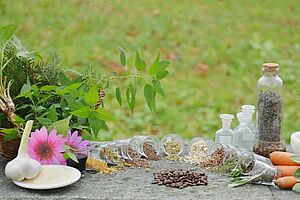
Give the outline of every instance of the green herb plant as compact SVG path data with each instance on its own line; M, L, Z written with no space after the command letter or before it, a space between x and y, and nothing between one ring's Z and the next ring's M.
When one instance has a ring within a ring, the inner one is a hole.
M292 189L294 191L298 193L300 193L300 183L297 183L297 185L296 183ZM300 169L297 169L295 173L294 174L295 177L298 178L299 182L300 180Z
M143 91L146 102L151 111L155 111L156 103L156 95L158 94L164 97L165 93L161 85L160 81L168 75L167 68L171 62L164 60L160 60L160 52L156 57L153 63L148 67L138 51L136 49L134 62L136 73L131 73L125 72L121 74L114 73L110 76L100 75L94 72L93 68L89 67L81 73L74 70L68 70L63 73L56 73L57 81L51 81L51 84L44 84L43 79L38 79L41 81L33 81L28 74L27 80L14 100L23 103L16 105L16 112L20 117L15 121L18 126L22 126L26 120L35 120L34 128L44 126L50 129L56 128L58 132L66 135L68 130L73 129L92 134L92 138L97 138L100 129L108 130L107 121L114 121L114 116L104 109L103 96L104 91L113 87L115 91L115 97L118 103L122 106L123 102L122 96L126 96L126 101L132 113L134 111L138 87L143 87ZM124 68L130 68L127 64L127 58L124 49L120 46L120 62ZM12 134L6 128L2 132L8 135L10 134L12 139L19 131L17 127L12 127ZM120 80L129 83L122 95L122 90L119 84ZM15 27L11 32L10 37L6 37L8 42L15 30ZM31 77L36 73L42 73L39 71L32 71ZM54 73L49 70L43 73ZM10 81L7 87L9 88L12 83ZM8 88L2 91L10 92Z

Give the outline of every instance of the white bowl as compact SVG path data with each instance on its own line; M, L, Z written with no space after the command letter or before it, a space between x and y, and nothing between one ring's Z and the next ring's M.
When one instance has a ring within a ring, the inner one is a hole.
M292 134L291 137L291 141L290 139L291 144L291 148L293 153L298 154L300 154L300 132L296 132Z

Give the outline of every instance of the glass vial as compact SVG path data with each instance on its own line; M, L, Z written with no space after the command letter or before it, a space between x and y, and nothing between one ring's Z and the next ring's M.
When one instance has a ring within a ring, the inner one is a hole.
M207 138L201 137L194 137L190 142L188 146L188 152L189 156L194 157L198 157L196 158L202 157L208 155L209 151L210 146L211 148L212 141Z
M256 139L256 143L253 149L257 154L267 157L274 151L285 151L286 149L282 137L282 123L283 89L283 82L278 75L279 65L275 63L265 63L262 68L263 76L258 80L257 89L257 103L258 115L257 119L258 123L257 125L258 127L259 133Z
M280 177L280 171L275 167L262 161L258 160L250 153L244 153L239 162L239 164L242 170L244 175L248 175L251 176L261 174L258 178L253 181L254 183L263 184L272 184L276 177Z
M222 123L222 128L216 132L215 137L215 141L218 143L226 145L232 145L233 141L233 137L234 133L232 129L231 128L231 123L234 118L234 116L230 114L221 114L220 116Z
M142 136L138 135L133 137L140 139L142 141L141 146L141 152L142 156L148 159L149 160L160 160L159 154L160 152L160 142L158 138L154 136Z
M168 156L165 157L170 160L174 160L174 161L179 159L179 157L182 153L184 149L184 140L179 135L175 134L171 134L163 137L161 141L162 148L164 153Z
M253 115L255 112L255 106L251 105L243 105L242 108L241 124L235 129L233 139L233 145L236 147L246 150L252 150L255 142L255 138L258 132L258 130L252 121Z

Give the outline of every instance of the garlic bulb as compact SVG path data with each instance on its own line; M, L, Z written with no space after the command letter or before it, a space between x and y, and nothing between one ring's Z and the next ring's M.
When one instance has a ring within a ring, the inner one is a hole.
M21 181L24 179L31 179L36 177L41 172L42 168L41 164L37 161L33 159L30 158L27 151L28 151L28 141L30 133L32 128L33 123L32 119L26 123L25 129L23 133L17 157L8 163L7 164L5 168L5 175L9 178L15 181Z

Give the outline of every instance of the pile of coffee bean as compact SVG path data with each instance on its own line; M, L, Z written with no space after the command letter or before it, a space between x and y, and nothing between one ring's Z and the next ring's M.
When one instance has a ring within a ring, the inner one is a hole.
M161 159L157 152L156 151L150 143L146 142L143 144L143 148L145 155L146 155L148 160L152 160L156 161Z
M174 188L182 189L189 186L196 186L207 185L208 183L208 179L205 173L193 172L189 171L177 170L169 170L171 171L167 171L154 173L154 180L153 184L163 185Z
M134 167L139 168L145 168L149 167L150 164L148 160L140 158L140 154L135 150L133 148L129 147L128 149L128 153L131 159L126 162L130 164Z

